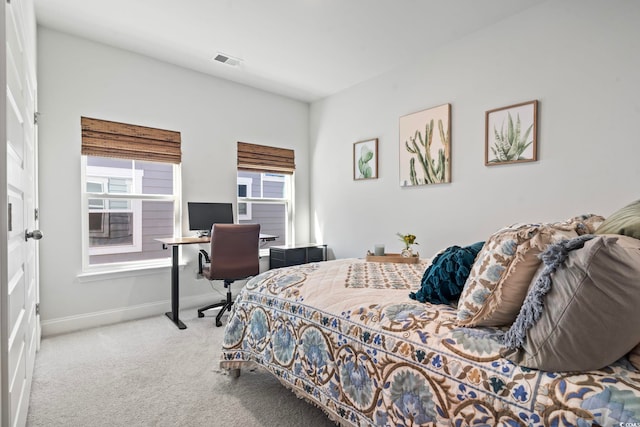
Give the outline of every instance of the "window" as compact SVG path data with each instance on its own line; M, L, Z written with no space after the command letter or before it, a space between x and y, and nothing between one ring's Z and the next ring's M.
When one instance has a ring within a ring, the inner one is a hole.
M141 252L141 231L142 225L141 204L139 200L123 199L88 198L89 247L88 251L89 255L105 255L119 253ZM126 161L89 156L85 165L86 191L87 195L94 194L141 194L142 171L131 167L132 161ZM101 258L106 261L106 256Z
M82 146L82 200L83 270L90 271L96 268L117 269L124 266L151 265L160 262L164 263L169 255L155 239L175 236L179 230L180 216L179 172L179 133L171 132L171 136L175 141L169 143L178 145L178 155L173 157L167 156L167 131L83 118L82 123L83 137ZM156 130L162 139L158 144L151 136L156 135ZM160 151L162 156L154 156L154 151Z
M290 175L242 171L238 171L238 222L242 224L257 223L261 225L261 233L277 236L276 240L268 242L264 247L275 245L283 245L292 240L287 238L292 235L292 213ZM247 186L246 194L242 189L241 181L251 180L252 185Z
M263 247L286 244L294 241L293 219L294 215L293 203L294 195L293 187L294 155L293 150L282 149L238 142L237 201L238 223L259 223L261 227L261 233L278 236L275 240L266 243Z

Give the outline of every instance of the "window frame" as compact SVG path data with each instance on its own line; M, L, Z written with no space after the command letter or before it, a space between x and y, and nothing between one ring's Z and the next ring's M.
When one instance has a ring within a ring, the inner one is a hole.
M101 167L87 166L87 155L81 155L81 208L82 275L97 273L110 273L167 266L171 264L171 255L169 250L166 257L147 260L140 260L98 264L90 264L90 256L108 253L112 254L134 252L132 246L138 245L140 252L142 248L142 220L141 215L134 215L134 245L114 246L110 247L108 251L101 253L101 248L89 248L89 241L90 234L89 227L89 199L116 200L132 200L131 210L135 213L137 207L142 213L142 201L172 201L174 206L173 219L173 237L180 235L181 229L182 204L181 183L181 163L156 162L171 165L173 176L173 187L172 194L143 194L136 192L130 194L118 193L108 193L108 185L107 192L95 193L86 191L87 182L95 182L96 180L87 179L87 169L91 168L93 173ZM123 159L132 161L133 165L127 178L131 178L131 172L135 171L133 178L133 189L141 188L142 171L136 171L134 159ZM113 170L119 168L103 168ZM140 228L135 224L139 222ZM141 184L138 188L137 181ZM105 203L107 209L109 204ZM113 173L108 176L113 177Z

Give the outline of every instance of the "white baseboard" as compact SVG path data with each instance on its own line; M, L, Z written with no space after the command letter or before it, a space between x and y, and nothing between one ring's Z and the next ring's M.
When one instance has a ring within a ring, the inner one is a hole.
M41 323L42 336L44 337L62 334L95 327L164 314L171 310L171 301L162 301L131 306L65 317L43 321ZM180 309L200 307L211 303L219 296L210 294L204 294L196 296L180 298Z

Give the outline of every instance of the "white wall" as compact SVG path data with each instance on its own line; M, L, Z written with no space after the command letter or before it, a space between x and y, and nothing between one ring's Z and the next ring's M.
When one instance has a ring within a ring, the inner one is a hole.
M309 234L309 197L308 150L309 108L307 104L201 74L135 54L39 27L38 32L38 48L40 172L40 225L46 237L41 241L41 313L44 334L62 332L82 327L170 311L170 276L168 268L154 273L83 282L76 277L81 271L80 186L80 117L85 116L173 130L181 132L183 159L182 168L183 232L187 234L186 201L234 201L236 188L236 141L242 141L294 149L298 168L295 177L296 241L306 241ZM188 264L180 274L181 308L218 300L206 280L196 281L197 248L189 247L184 251Z
M361 257L378 242L386 243L388 253L402 249L395 232L416 234L420 246L416 247L423 256L453 244L463 245L483 240L500 227L514 222L563 220L578 214L592 212L606 216L640 196L640 144L636 126L640 121L640 1L556 0L550 1L418 59L416 63L357 86L311 105L310 137L312 238L326 242L336 257ZM401 189L399 185L399 117L446 103L452 104L452 183ZM485 111L535 99L539 100L538 162L484 167ZM352 181L352 156L353 142L379 137L379 180Z
M325 242L334 257L360 257L377 242L386 243L388 251L398 251L401 246L394 233L409 232L418 235L418 249L424 256L451 244L466 244L482 240L502 225L524 221L553 221L588 212L607 215L640 196L640 146L634 125L640 121L640 84L636 76L640 66L640 3L633 0L551 0L437 51L416 58L416 62L313 104L309 115L309 105L39 27L40 193L41 227L46 237L41 242L41 310L45 334L169 310L169 271L82 283L77 277L81 269L80 200L80 115L181 131L183 144L183 210L188 200L233 200L235 189L235 144L237 140L296 149L296 240ZM399 188L398 117L445 103L452 103L452 183L411 188ZM534 99L539 100L539 160L533 163L484 167L484 111ZM364 181L352 181L353 142L379 137L379 179ZM181 273L181 307L197 304L212 297L207 281L195 281L195 247L184 252L189 263Z

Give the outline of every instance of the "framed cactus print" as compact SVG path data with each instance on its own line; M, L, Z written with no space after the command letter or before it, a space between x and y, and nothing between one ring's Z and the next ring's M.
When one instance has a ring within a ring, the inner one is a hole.
M537 114L538 100L531 101L487 111L485 115L485 165L489 166L505 164L537 161Z
M374 179L378 178L378 138L371 139L357 142L353 144L353 179L357 180Z
M404 187L451 182L451 142L450 138L451 120L451 104L442 105L400 117L399 128L399 136L400 186Z

